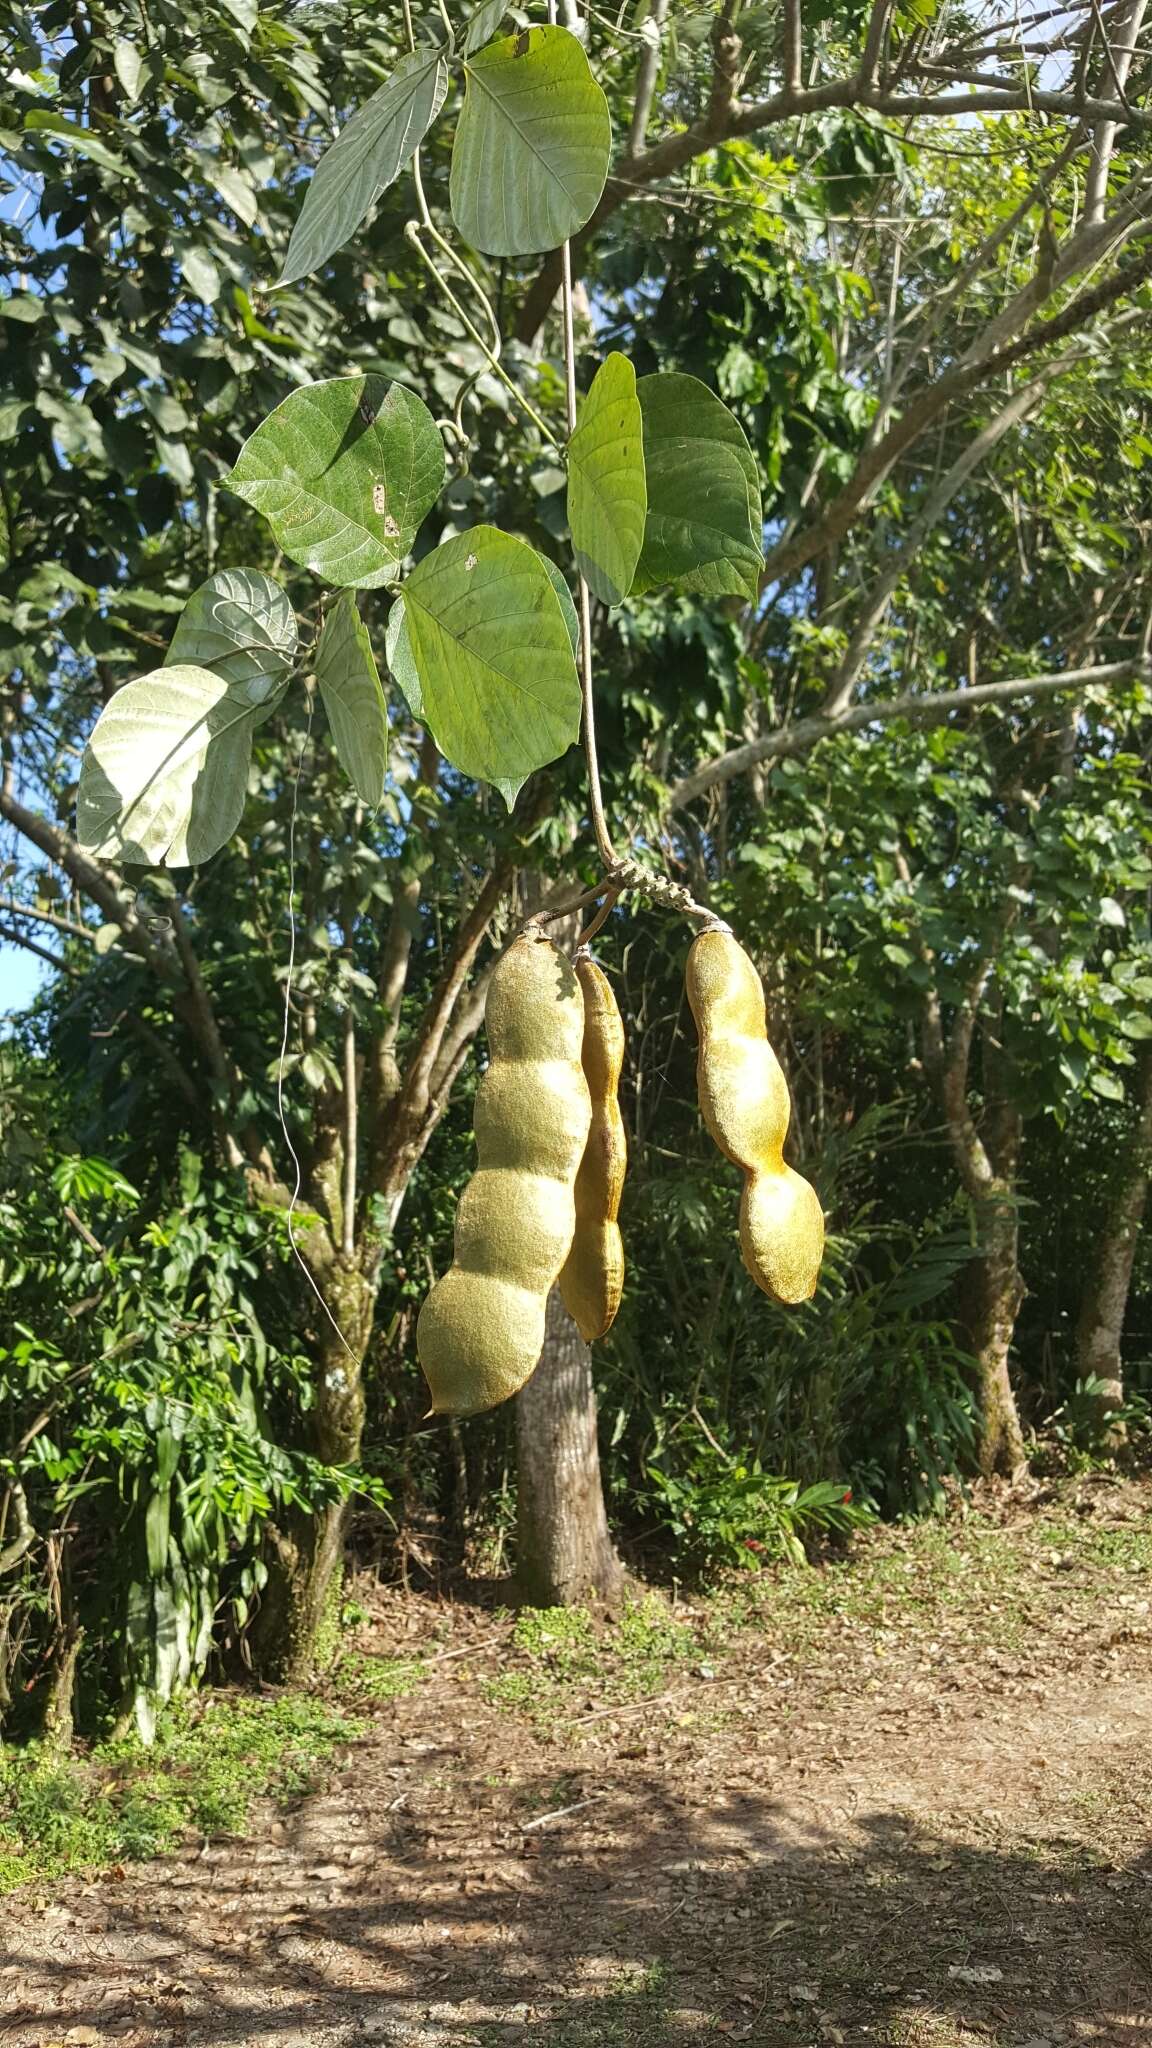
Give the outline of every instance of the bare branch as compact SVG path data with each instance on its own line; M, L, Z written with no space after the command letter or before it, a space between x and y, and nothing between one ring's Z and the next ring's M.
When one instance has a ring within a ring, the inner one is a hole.
M863 608L822 709L822 715L834 718L849 705L874 637L886 613L891 598L910 564L960 488L1009 431L1021 422L1038 402L1051 381L1066 365L1066 359L1056 359L1030 383L1020 388L972 439L930 493L921 511L911 522L899 546L892 553Z
M14 915L51 926L72 936L83 939L89 943L95 943L95 933L92 929L63 916L46 910L34 908L11 898L0 898L0 909Z
M33 1545L36 1533L30 1517L25 1491L19 1479L13 1476L7 1483L7 1494L12 1506L16 1534L0 1549L0 1574L5 1574L15 1569Z
M621 159L583 233L572 242L573 275L578 273L585 249L605 222L641 188L661 182L726 140L761 134L775 125L807 114L834 109L864 108L897 121L922 117L939 120L989 113L1049 114L1077 122L1127 124L1144 131L1152 126L1152 112L1081 91L1061 92L1042 89L1031 82L977 72L969 89L953 93L888 91L852 76L801 89L791 82L769 98L752 104L730 102L719 126L717 120L720 98L715 88L704 117L640 154ZM560 286L561 270L558 252L546 259L525 296L516 325L517 338L530 344L541 327Z
M644 25L645 37L638 64L635 95L624 161L634 159L643 148L661 61L662 35L670 0L653 0Z
M713 786L747 773L759 762L802 754L827 737L905 719L918 727L944 721L954 713L1031 696L1040 696L1139 679L1152 681L1152 660L1145 654L1128 660L938 692L916 693L856 705L831 718L821 715L799 720L700 765L671 789L668 810L682 809Z
M806 565L846 535L859 513L898 459L953 402L974 392L981 385L1038 351L1088 326L1095 317L1152 275L1152 251L1145 250L1093 290L1080 293L1060 312L1011 345L980 360L959 365L916 393L879 442L863 453L851 478L812 526L800 530L768 552L762 577L763 586Z
M102 911L106 919L120 926L123 946L147 963L160 979L170 984L179 981L179 971L171 950L155 945L129 903L121 895L116 877L85 855L71 835L22 803L10 790L0 787L0 816L70 876L78 888Z
M783 69L785 89L793 94L802 91L803 80L802 0L784 0L783 27Z
M38 957L58 971L74 979L81 979L81 970L55 955L46 947L42 946L16 929L0 925L0 940L14 945Z

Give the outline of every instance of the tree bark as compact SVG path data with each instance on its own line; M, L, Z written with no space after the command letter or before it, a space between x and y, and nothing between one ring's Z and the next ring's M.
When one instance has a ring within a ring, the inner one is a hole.
M518 1465L517 1594L524 1605L567 1606L594 1600L609 1603L620 1600L626 1578L609 1533L601 1476L590 1352L554 1288L548 1302L544 1349L537 1370L516 1399Z
M1079 1379L1100 1381L1100 1412L1102 1424L1123 1404L1122 1334L1137 1243L1145 1209L1152 1161L1152 1048L1144 1047L1138 1066L1137 1123L1118 1163L1113 1190L1105 1212L1096 1260L1090 1269L1080 1307L1077 1336L1077 1368Z
M328 1661L335 1644L334 1611L340 1595L348 1503L335 1502L310 1514L295 1509L282 1516L270 1534L269 1581L250 1639L255 1662L262 1676L279 1684L304 1684ZM310 1415L310 1448L325 1464L352 1465L359 1461L364 1418L363 1365L373 1326L375 1287L342 1259L327 1268L320 1287L349 1347L325 1321L319 1341L314 1405Z
M1016 1321L1025 1292L1018 1265L1018 1216L1013 1182L997 1177L975 1206L983 1250L970 1264L963 1289L963 1316L968 1347L976 1361L980 1400L979 1462L983 1475L1014 1477L1025 1463L1024 1441L1009 1369L1009 1357Z

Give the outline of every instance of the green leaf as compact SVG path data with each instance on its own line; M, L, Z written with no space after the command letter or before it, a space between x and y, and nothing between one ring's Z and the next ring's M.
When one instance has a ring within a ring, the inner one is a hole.
M227 841L239 822L245 800L253 731L274 706L264 676L236 686L204 666L180 664L159 669L118 689L98 719L83 756L77 801L77 833L81 845L92 854L149 865L187 865L205 861Z
M1099 1071L1092 1074L1089 1085L1092 1091L1098 1096L1108 1101L1121 1102L1125 1100L1126 1091L1121 1080L1110 1072Z
M24 292L16 292L0 297L0 317L16 320L28 324L35 324L45 317L49 309L44 299L36 294Z
M607 605L618 605L631 588L645 534L646 494L642 418L633 366L626 356L615 351L603 362L582 405L578 425L569 442L568 517L578 564L593 594Z
M292 283L320 268L330 256L345 244L412 155L443 104L448 75L438 50L421 50L403 58L388 81L351 117L319 162L306 191L277 289Z
M711 596L756 596L763 559L762 518L759 481L755 460L740 424L719 398L697 378L668 371L639 379L637 390L642 412L648 507L643 549L632 589L638 593L671 583L681 590Z
M39 133L62 140L79 153L115 175L128 178L134 175L131 166L88 130L65 116L50 110L34 109L26 115L24 125L26 132Z
M11 559L11 538L10 525L7 508L4 498L0 494L0 569L7 568Z
M531 771L558 756L579 737L581 699L569 630L545 563L531 547L491 526L480 525L443 543L417 565L405 584L405 617L422 692L425 719L443 754L464 774L496 783L509 803Z
M142 53L135 43L122 38L116 41L113 53L113 64L116 76L128 101L134 103L138 94L143 58Z
M541 556L541 560L556 593L567 627L574 657L579 655L579 623L575 603L568 585L559 567L549 557Z
M250 686L263 682L265 698L286 681L297 654L297 626L287 595L279 584L259 570L231 569L217 572L193 593L182 611L164 665L194 665L211 670L233 685L249 686L249 701L258 702Z
M93 941L94 949L98 956L103 956L113 949L122 936L122 927L116 922L106 922L96 930Z
M424 717L423 695L407 626L404 597L399 595L390 609L385 632L385 656L388 670L400 689L414 718L422 721Z
M168 1558L169 1516L169 1492L166 1486L161 1490L154 1490L151 1495L145 1517L145 1535L147 1559L150 1572L157 1576L165 1570Z
M470 55L485 45L494 35L508 9L508 0L480 0L469 22L464 43L465 54Z
M490 44L465 62L467 88L454 142L450 178L451 211L460 235L475 248L494 255L526 255L552 250L587 223L603 192L610 158L611 126L607 102L579 42L564 27L534 27Z
M388 730L387 707L367 631L360 617L354 595L345 591L325 619L316 654L316 681L328 716L338 757L363 803L375 811L383 799L388 765Z
M350 377L316 382L291 393L246 441L225 485L265 515L279 544L290 557L334 585L368 588L392 581L411 546L416 531L444 485L444 448L429 410L406 388L377 377Z
M177 237L174 244L181 273L193 294L209 305L214 303L221 293L221 280L219 268L208 250L202 244L191 243Z

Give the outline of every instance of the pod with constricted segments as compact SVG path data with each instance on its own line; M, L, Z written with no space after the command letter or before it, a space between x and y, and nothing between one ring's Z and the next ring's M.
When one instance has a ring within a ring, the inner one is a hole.
M464 1417L494 1406L516 1393L534 1371L543 1347L547 1297L570 1251L575 1223L574 1186L592 1115L581 1059L585 1008L580 985L566 957L547 939L527 933L512 944L492 975L484 1014L491 1062L477 1090L474 1118L478 1165L457 1206L453 1265L428 1294L417 1321L417 1352L431 1390L434 1412Z
M623 1288L624 1256L618 1217L627 1163L627 1144L617 1096L626 1040L622 1019L608 978L590 955L577 956L576 972L584 997L583 1069L591 1095L592 1121L575 1184L576 1225L573 1243L559 1280L562 1299L587 1343L604 1336L615 1319Z
M814 1189L784 1161L782 1150L791 1112L786 1080L767 1037L764 991L756 967L729 931L719 927L699 934L689 953L686 991L699 1032L698 1087L701 1112L708 1131L724 1154L746 1173L739 1220L743 1261L758 1286L775 1299L791 1306L811 1297L817 1284L824 1245L824 1218Z

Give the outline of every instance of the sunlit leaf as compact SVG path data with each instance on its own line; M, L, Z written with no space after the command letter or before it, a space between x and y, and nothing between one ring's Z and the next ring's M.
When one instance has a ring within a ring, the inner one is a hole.
M213 670L232 684L244 685L263 680L269 693L285 681L297 654L297 627L290 603L282 587L260 570L230 569L217 572L195 591L183 609L166 658L166 665L190 664Z
M278 286L288 285L318 269L346 243L413 154L444 101L448 73L438 51L427 49L405 56L385 84L351 117L319 162L307 188Z
M598 371L580 412L578 424L569 444L568 516L577 563L594 595L610 606L620 603L632 586L645 534L646 493L642 419L633 364L621 353L611 353Z
M493 255L522 255L552 250L586 224L603 193L611 152L611 125L607 102L579 42L564 27L534 27L489 44L466 61L466 95L454 141L450 182L451 210L460 235L474 247Z
M418 526L444 486L444 448L429 410L406 388L375 376L320 381L291 393L247 439L225 485L265 515L278 542L289 556L332 584L366 588L392 581L410 548Z
M188 865L206 860L229 839L239 822L245 798L253 732L277 702L265 676L235 686L212 670L187 663L159 669L118 689L101 714L84 752L77 799L77 837L86 852L147 865Z
M532 770L557 757L579 736L580 694L570 634L553 584L542 558L523 542L483 524L447 541L422 560L405 583L405 619L421 687L425 719L442 752L462 773L496 783L509 802Z

